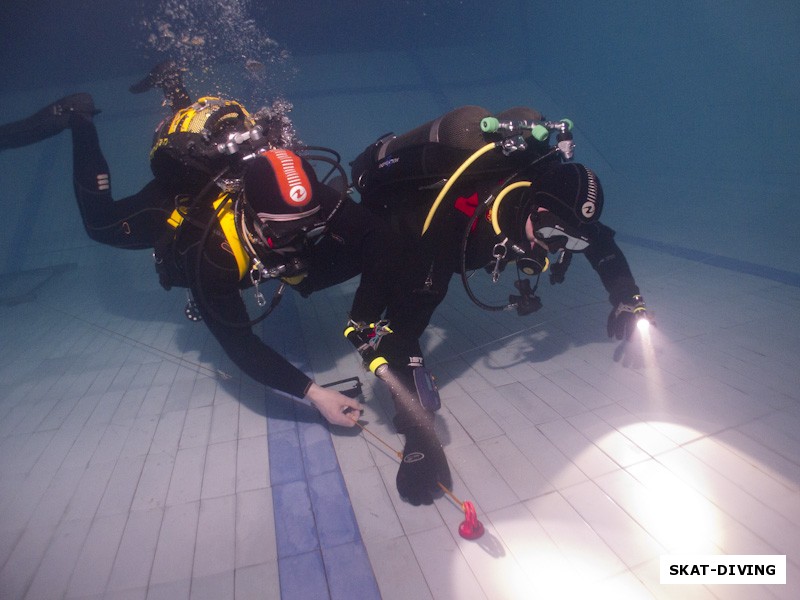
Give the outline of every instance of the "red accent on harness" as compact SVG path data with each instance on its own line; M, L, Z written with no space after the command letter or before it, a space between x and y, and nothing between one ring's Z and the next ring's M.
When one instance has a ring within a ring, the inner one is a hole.
M468 197L460 197L455 200L455 208L469 217L473 216L478 204L478 195L477 192Z
M458 210L469 217L473 216L478 205L478 193L476 192L468 197L460 197L456 199L454 207ZM471 232L475 231L477 227L477 221L471 226Z

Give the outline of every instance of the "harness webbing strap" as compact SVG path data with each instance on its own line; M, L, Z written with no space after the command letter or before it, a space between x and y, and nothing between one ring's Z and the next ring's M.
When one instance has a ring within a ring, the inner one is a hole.
M217 211L220 226L238 266L240 279L244 278L248 271L249 263L249 258L241 242L237 232L233 208L233 202L231 198L227 193L223 193L214 201L213 206ZM222 203L227 203L220 211L219 208Z

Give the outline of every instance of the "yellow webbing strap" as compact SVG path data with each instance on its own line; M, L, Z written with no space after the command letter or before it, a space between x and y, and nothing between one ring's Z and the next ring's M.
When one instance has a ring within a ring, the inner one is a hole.
M232 209L233 203L231 198L225 191L214 201L213 206L216 211L223 202L227 205L217 212L219 223L238 266L240 279L244 278L248 271L249 265L249 258L240 240L236 227L234 212Z
M184 219L184 215L180 210L180 208L175 208L170 216L167 220L168 224L175 229L176 229L180 226Z

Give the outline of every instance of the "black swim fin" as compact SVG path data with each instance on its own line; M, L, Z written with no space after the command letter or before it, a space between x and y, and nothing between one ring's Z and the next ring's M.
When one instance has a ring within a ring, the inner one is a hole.
M101 111L95 108L92 96L87 93L79 93L67 96L49 105L27 118L0 126L0 150L27 146L56 135L71 125L72 119L81 118L89 120Z
M185 70L177 65L172 59L157 64L144 78L130 86L129 91L135 94L140 94L155 88L159 88L163 91L167 103L176 111L191 105L192 101L182 81L182 74Z

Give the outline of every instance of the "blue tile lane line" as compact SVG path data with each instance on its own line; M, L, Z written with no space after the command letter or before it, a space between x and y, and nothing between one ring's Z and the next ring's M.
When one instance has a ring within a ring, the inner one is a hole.
M689 260L732 271L760 277L795 287L800 287L800 274L724 256L686 248L633 235L617 232L616 236L617 240Z
M360 533L328 429L317 411L287 400L268 390L266 394L269 457L281 595L282 600L351 600L380 600L380 593ZM262 335L277 350L290 358L301 370L308 371L305 350L293 324L298 322L298 311L292 299L288 297L264 322Z

